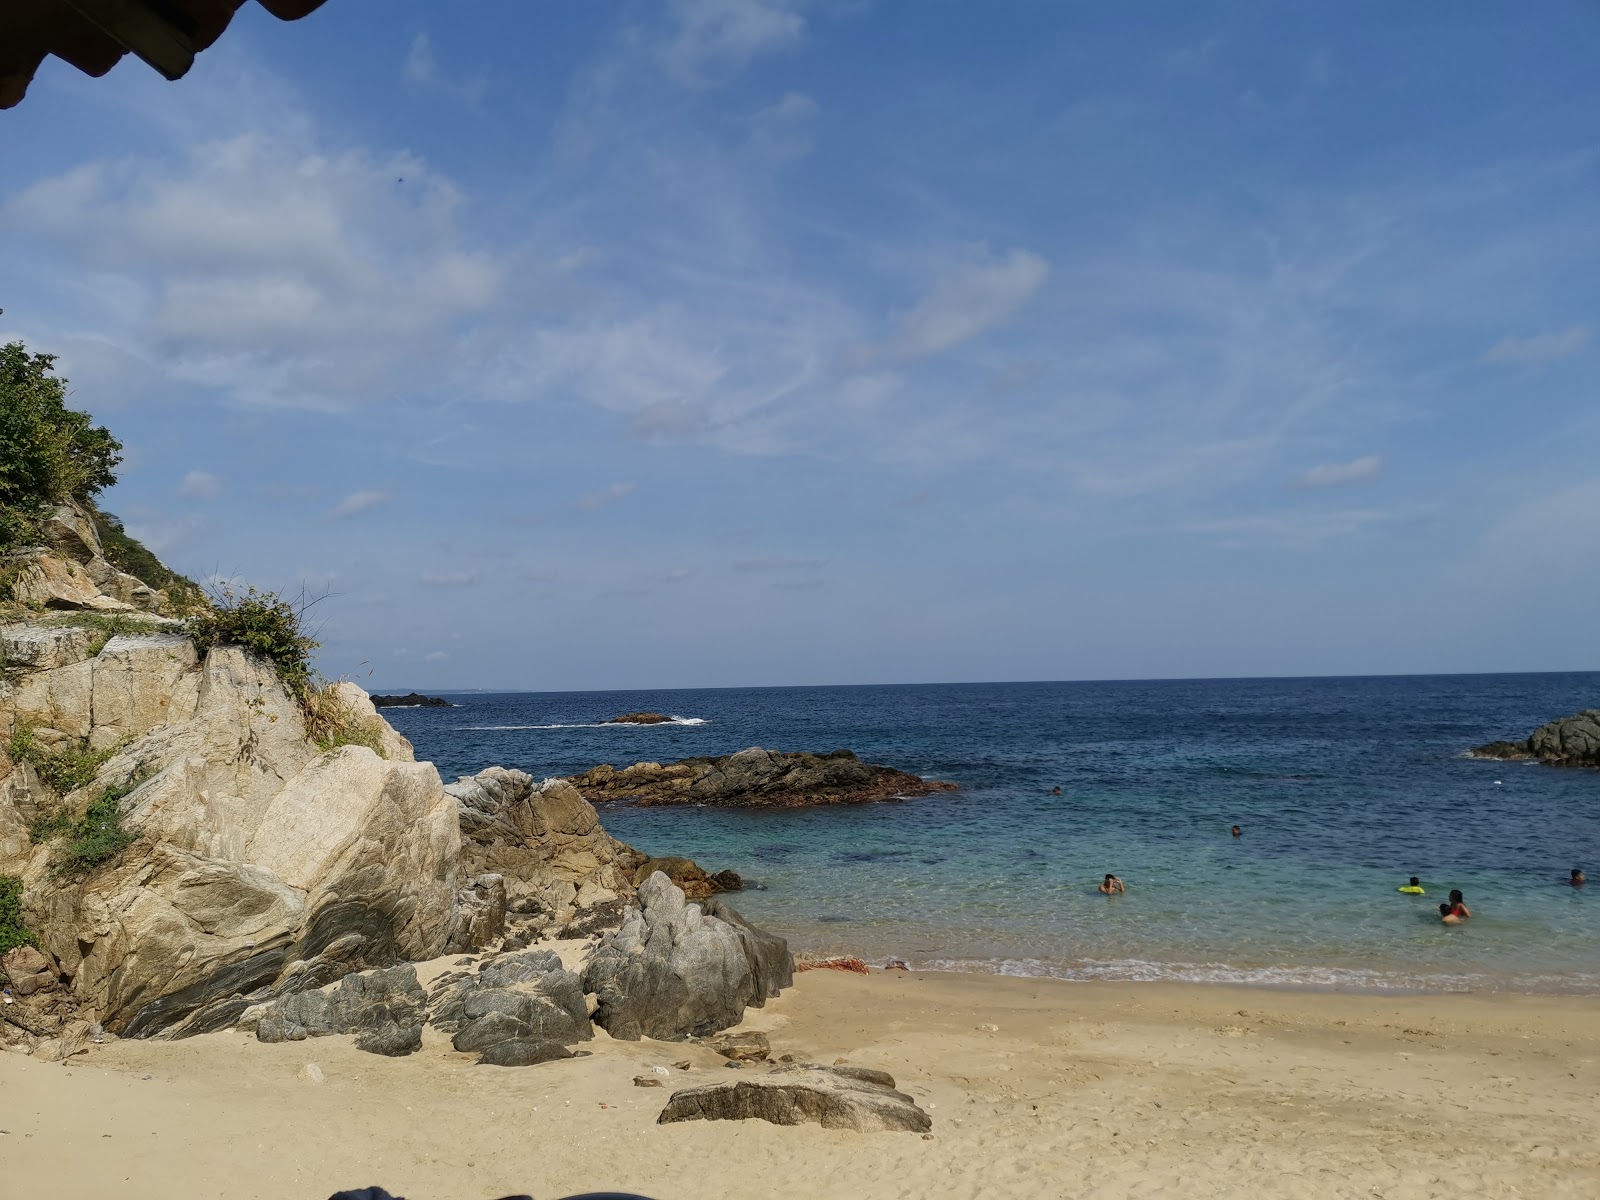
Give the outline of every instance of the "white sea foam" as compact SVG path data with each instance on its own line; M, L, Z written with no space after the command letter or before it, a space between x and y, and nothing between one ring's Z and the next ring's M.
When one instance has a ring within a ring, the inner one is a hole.
M625 729L658 728L665 726L698 726L710 723L708 719L701 718L673 716L669 721L646 724L608 721L584 723L514 724L467 726L456 727L461 731L510 731L576 729Z
M1136 959L1061 963L1038 959L939 959L912 964L913 969L1085 981L1176 982L1339 991L1451 993L1456 992L1507 991L1530 993L1592 993L1600 990L1600 975L1586 973L1552 974L1429 973L1302 965L1246 967L1222 963L1167 963Z

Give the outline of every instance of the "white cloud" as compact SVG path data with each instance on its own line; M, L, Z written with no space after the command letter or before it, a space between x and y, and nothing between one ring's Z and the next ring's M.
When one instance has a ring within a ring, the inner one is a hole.
M433 651L424 655L422 661L429 663L436 663L446 661L449 655L442 651Z
M1015 248L998 257L982 252L975 258L948 271L916 306L896 319L898 332L883 345L861 348L853 357L853 366L864 367L878 361L915 359L945 351L1005 321L1036 293L1051 273L1047 260L1026 250Z
M1372 527L1397 521L1397 514L1379 510L1346 510L1329 513L1290 513L1260 514L1185 523L1182 528L1190 532L1217 535L1221 544L1230 547L1252 546L1264 543L1297 547L1310 547L1334 538L1347 536Z
M184 476L179 488L179 494L185 498L205 500L214 500L222 494L223 487L221 479L212 474L197 470L190 470Z
M346 519L368 511L391 500L392 496L388 493L375 490L360 490L346 496L325 514L324 519L328 521L336 521Z
M586 511L593 511L618 501L633 493L637 489L635 484L628 482L614 484L604 489L582 495L576 501L578 507Z
M1590 341L1590 330L1583 326L1574 326L1563 331L1539 334L1523 337L1507 337L1498 342L1483 355L1486 362L1502 364L1536 365L1560 360L1578 353Z
M775 52L798 44L805 32L806 22L789 0L672 0L669 9L670 34L658 53L669 74L683 84L704 85L708 73L715 68L739 68L759 54Z
M444 572L423 572L418 575L418 582L425 586L434 587L468 587L476 585L480 578L477 573L465 571L446 571Z
M1343 463L1321 464L1311 468L1298 477L1297 484L1303 488L1325 488L1364 482L1374 479L1382 472L1385 460L1382 455L1368 455Z
M463 199L452 183L409 154L328 153L284 134L253 133L198 144L176 159L130 158L92 162L34 183L0 205L0 223L67 250L81 266L127 294L117 338L180 380L218 387L247 402L325 408L391 393L391 381L435 360L450 343L454 321L485 310L499 293L503 267L489 255L462 247L455 218Z

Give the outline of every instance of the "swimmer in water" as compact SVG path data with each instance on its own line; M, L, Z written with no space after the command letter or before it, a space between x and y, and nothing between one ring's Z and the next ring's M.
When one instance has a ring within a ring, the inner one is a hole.
M1455 924L1471 918L1472 914L1465 904L1462 891L1455 889L1450 892L1448 905L1441 905L1441 918L1444 923Z
M1231 827L1231 835L1235 838L1240 838L1242 835L1242 828L1236 824Z
M1586 877L1584 871L1579 867L1572 868L1568 882L1572 887L1577 888L1585 886L1586 882Z
M1108 896L1125 892L1125 885L1116 875L1108 873L1098 888L1099 892Z
M1409 879L1409 883L1396 889L1403 894L1424 895L1425 891L1421 885L1418 877L1414 876Z
M1052 795L1056 795L1058 796L1062 794L1062 790L1060 786L1055 786L1052 790Z

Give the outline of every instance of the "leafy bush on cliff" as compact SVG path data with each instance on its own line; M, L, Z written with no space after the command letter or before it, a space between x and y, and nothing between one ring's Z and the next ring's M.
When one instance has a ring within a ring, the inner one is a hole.
M114 469L121 460L121 445L105 428L92 425L89 415L66 407L66 381L53 374L54 355L29 353L21 342L0 346L0 549L25 543L35 537L39 516L50 506L68 498L88 503L97 493L115 483Z
M62 796L92 782L99 769L111 756L113 749L91 750L86 742L48 748L38 741L31 726L19 721L14 730L8 749L12 760L29 762L45 784Z
M302 630L304 605L297 606L275 593L250 587L242 595L226 586L218 591L209 608L188 620L187 630L202 658L214 646L239 646L272 662L288 690L305 704L312 691L311 656L320 645Z
M22 884L17 878L10 876L0 876L0 955L21 945L36 945L36 939L22 924L21 910Z

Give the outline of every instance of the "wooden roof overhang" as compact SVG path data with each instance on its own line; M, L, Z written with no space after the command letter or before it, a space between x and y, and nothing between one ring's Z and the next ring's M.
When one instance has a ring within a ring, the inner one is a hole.
M245 0L0 0L0 109L15 107L22 99L44 57L52 53L90 76L101 77L130 51L172 81L181 77L192 67L195 55L217 41ZM325 0L258 0L262 7L281 20L296 20L319 8Z

